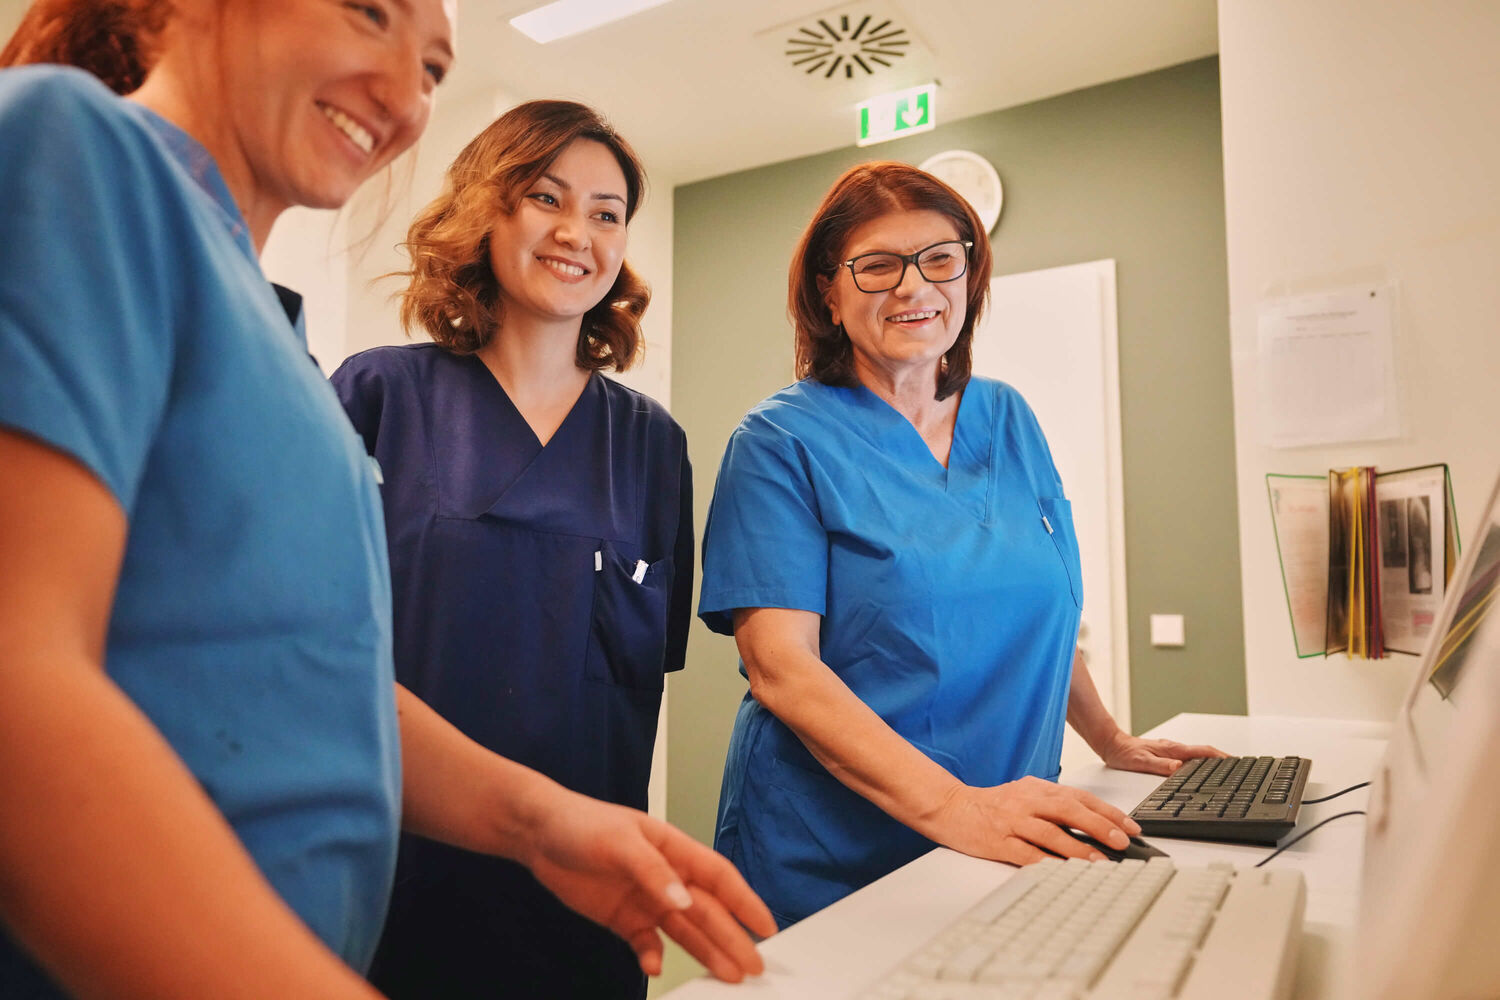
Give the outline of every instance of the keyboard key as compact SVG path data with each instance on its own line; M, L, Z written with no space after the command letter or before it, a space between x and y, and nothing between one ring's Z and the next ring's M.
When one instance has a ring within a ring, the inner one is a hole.
M938 974L939 979L968 982L973 980L981 967L989 963L992 957L992 948L986 942L973 942L963 947L954 955L943 962Z

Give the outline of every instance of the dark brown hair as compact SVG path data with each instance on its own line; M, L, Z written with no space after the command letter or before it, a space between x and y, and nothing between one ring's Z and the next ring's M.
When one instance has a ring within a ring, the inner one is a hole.
M824 289L835 279L853 231L879 216L901 211L930 210L950 218L961 240L973 242L966 275L967 305L964 322L956 341L944 355L938 371L935 398L941 401L964 387L971 374L973 332L985 307L992 267L991 249L985 229L968 203L947 184L907 163L879 161L856 165L841 176L826 195L800 241L790 265L788 311L795 330L796 373L799 378L811 377L825 384L848 387L857 386L852 343L841 328L833 324Z
M400 317L406 330L423 329L438 343L457 353L473 353L485 346L501 323L499 289L490 264L489 239L497 213L514 211L527 188L538 180L567 145L581 138L601 143L612 152L624 175L627 188L626 222L634 216L644 192L645 172L631 147L596 111L572 101L542 100L525 103L505 113L468 144L448 170L442 194L414 219L404 245L411 259L410 270L398 273L411 279L401 301ZM650 300L649 287L623 262L617 279L601 301L584 315L575 356L579 368L625 370L638 358L641 346L640 320Z
M91 72L118 94L128 94L141 86L155 59L157 41L172 13L172 4L163 0L36 0L27 10L14 34L0 52L0 68L35 63L55 63L75 66Z

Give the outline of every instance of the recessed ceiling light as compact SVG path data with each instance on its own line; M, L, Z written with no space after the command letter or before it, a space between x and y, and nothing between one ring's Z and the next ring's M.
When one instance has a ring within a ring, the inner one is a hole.
M538 43L546 43L586 31L662 4L669 0L557 0L510 19L509 24Z

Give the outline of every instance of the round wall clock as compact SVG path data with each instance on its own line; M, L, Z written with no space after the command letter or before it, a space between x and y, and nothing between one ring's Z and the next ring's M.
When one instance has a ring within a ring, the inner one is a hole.
M1003 189L998 173L990 162L978 154L964 150L948 150L934 155L920 164L920 169L929 172L951 186L967 200L986 228L986 232L993 231L1001 213L1003 201Z

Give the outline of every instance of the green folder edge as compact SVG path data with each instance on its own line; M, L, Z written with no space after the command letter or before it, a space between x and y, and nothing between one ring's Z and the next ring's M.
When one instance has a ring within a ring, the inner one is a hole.
M1295 623L1291 607L1279 537L1277 530L1271 488L1271 479L1288 479L1327 480L1327 475L1289 474L1279 474L1265 473L1268 509L1272 519L1273 535L1277 547L1278 565L1283 581L1283 592L1288 614L1289 626L1293 634L1294 653L1297 647ZM1447 463L1434 463L1430 465L1403 468L1384 473L1377 471L1377 479L1380 475L1404 473L1442 466L1444 473L1444 480L1454 539L1454 558L1461 557L1461 534L1458 529L1458 516L1451 478L1451 472ZM1325 658L1329 655L1326 651L1294 654L1298 660L1321 656ZM1448 565L1445 545L1445 601L1447 581L1451 579L1452 567ZM1399 652L1403 655L1420 655L1398 650L1388 650L1388 652Z
M1277 546L1278 566L1283 582L1283 591L1287 609L1289 625L1292 633L1294 650L1297 660L1321 656L1327 658L1326 650L1303 654L1296 651L1298 647L1295 624L1290 603L1290 597L1285 575L1284 563L1276 524L1271 479L1298 479L1327 481L1327 476L1274 474L1265 474L1268 508L1272 521L1273 535Z

